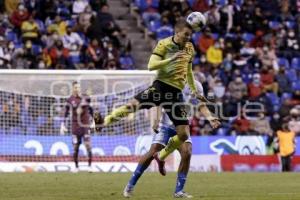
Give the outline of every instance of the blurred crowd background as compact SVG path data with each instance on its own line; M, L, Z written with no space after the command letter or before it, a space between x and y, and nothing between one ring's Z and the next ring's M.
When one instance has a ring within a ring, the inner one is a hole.
M208 24L202 32L194 33L192 39L197 54L193 62L194 77L203 84L207 97L218 105L211 109L223 115L222 127L213 131L200 113L196 113L191 120L191 135L263 135L272 136L280 127L282 121L288 121L290 129L296 133L300 133L300 12L300 0L189 0L185 1L177 0L123 0L132 12L130 12L140 24L149 44L158 40L174 34L174 23L193 11L203 12L207 16ZM127 30L119 27L109 9L106 0L7 0L0 3L0 68L21 69L146 69L146 66L135 66L134 56L131 51L137 44L131 42L132 38L128 37ZM20 124L27 124L18 113L25 109L24 105L38 105L35 101L44 97L18 97L1 93L0 115L2 120L10 118L10 115L19 116L19 121L4 126L22 128ZM32 106L36 118L45 114L45 110ZM263 111L249 114L248 109L256 109L263 105ZM47 120L41 120L39 127L54 120L46 117Z

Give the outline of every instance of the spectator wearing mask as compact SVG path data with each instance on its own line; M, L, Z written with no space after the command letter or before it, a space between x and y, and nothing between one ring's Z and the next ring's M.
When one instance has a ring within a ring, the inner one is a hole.
M285 41L284 46L285 54L284 56L290 59L294 57L300 57L300 52L299 54L300 46L299 38L296 37L295 30L293 29L289 29L287 33L287 35L284 41Z
M291 165L292 155L294 154L295 150L295 133L288 128L288 122L284 121L282 125L282 126L281 130L277 131L277 138L279 150L279 152L281 159L282 171L284 172L288 172L292 170Z
M103 68L103 64L105 60L104 53L104 51L99 43L100 42L96 39L93 39L91 43L89 45L87 49L87 54L89 61L93 62L96 68L99 69Z
M78 45L80 50L84 43L84 42L77 32L74 32L71 26L68 26L67 29L66 33L63 37L62 35L62 41L65 48L70 49L72 45L76 44L77 45Z
M85 9L89 4L90 3L86 0L75 0L73 4L72 10L74 15L77 16L81 13L83 13Z
M254 73L253 78L252 82L248 85L248 91L249 97L250 99L254 99L260 96L261 95L264 88L261 82L261 78L260 74L255 74Z

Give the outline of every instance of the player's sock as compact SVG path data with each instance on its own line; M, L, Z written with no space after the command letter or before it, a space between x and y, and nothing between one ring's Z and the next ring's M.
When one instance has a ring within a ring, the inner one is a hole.
M160 151L158 156L161 161L165 160L168 155L169 155L183 143L179 138L177 135L175 136L173 136L169 141L165 148Z
M74 150L73 158L75 163L75 167L78 168L78 156L79 148L78 151L76 147Z
M146 166L138 164L138 165L131 178L128 183L129 185L133 187L133 185L134 187L141 176L144 172L146 168Z
M88 154L88 165L90 168L92 161L92 153L89 149Z
M132 111L128 106L122 106L113 110L111 114L105 117L104 122L104 126L110 125L110 124L119 120L124 117L128 116L128 115L133 112Z
M183 173L178 173L177 178L175 193L176 193L183 190L186 180L187 174Z

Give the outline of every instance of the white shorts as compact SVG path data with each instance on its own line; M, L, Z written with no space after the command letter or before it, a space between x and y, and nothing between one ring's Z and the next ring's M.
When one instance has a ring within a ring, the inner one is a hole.
M164 146L166 146L170 138L176 135L176 130L172 128L168 127L162 127L159 132L160 133L155 134L152 141L152 144L160 144ZM184 142L192 143L191 137L189 135L189 138Z

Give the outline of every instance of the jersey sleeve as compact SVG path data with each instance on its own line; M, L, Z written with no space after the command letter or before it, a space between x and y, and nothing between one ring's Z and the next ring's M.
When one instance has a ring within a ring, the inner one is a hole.
M196 54L194 46L191 42L190 45L191 45L190 49L191 47L191 51L192 55L191 53L191 58L189 62L190 63L192 63L194 58Z
M153 54L159 56L163 58L166 53L166 45L164 41L165 40L160 40L154 49L152 53Z

